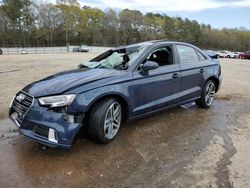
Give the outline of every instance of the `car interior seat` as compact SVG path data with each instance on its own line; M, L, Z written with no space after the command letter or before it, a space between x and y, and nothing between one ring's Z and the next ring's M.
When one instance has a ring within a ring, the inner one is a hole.
M170 57L171 53L169 51L165 50L159 50L152 54L148 60L151 61L157 62L160 65L158 66L163 66L167 65L172 64L170 60L172 58Z

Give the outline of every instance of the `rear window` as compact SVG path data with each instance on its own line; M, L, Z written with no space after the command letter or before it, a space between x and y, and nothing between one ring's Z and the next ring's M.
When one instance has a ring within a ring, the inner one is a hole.
M207 58L200 52L196 50L198 56L200 61L206 60Z
M177 45L177 50L179 54L180 58L180 63L184 64L187 63L192 63L199 62L199 58L194 48L187 46L181 45Z

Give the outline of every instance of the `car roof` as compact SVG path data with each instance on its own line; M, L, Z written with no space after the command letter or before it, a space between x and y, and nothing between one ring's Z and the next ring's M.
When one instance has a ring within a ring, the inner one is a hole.
M164 39L162 40L154 40L142 42L132 44L116 47L118 48L114 48L117 49L132 48L140 46L145 46L143 45L147 46L161 44L182 44L192 46L194 45L188 43L175 41L168 40L164 40Z

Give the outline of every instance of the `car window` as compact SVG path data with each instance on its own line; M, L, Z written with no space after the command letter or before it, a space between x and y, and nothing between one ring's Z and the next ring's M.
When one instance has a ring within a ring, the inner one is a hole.
M172 54L172 50L171 47L163 47L159 48L155 50L148 56L144 62L149 61L153 61L159 64L159 66L164 66L173 64Z
M207 59L203 54L196 50L196 52L198 56L200 61L203 61Z
M79 68L85 67L92 68L100 68L109 69L126 70L141 54L145 48L145 46L137 46L132 49L126 48L128 49L118 49L110 50L100 55L88 62L82 63L79 66Z
M177 50L179 54L180 58L180 63L184 64L187 63L192 63L199 62L199 58L194 48L187 46L181 45L177 45Z

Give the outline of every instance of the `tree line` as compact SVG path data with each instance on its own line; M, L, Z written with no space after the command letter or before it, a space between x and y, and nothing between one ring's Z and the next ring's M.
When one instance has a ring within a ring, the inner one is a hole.
M226 28L220 29L214 29L211 25L201 24L194 20L184 19L180 17L171 17L165 14L161 14L149 12L144 14L138 10L133 10L125 9L118 12L112 9L104 10L87 6L81 7L77 0L57 0L56 4L49 3L45 1L38 0L34 1L26 0L0 0L0 47L29 47L52 46L77 45L84 44L98 46L116 46L134 43L143 41L159 39L164 39L187 42L198 46L204 49L220 50L222 49L236 51L245 51L250 48L250 31L244 28L236 28L230 29Z

